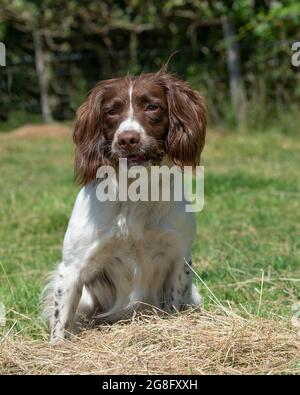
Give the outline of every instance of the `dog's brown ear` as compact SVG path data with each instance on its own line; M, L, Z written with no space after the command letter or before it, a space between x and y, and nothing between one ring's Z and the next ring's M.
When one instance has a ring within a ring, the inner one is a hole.
M196 166L199 162L201 153L204 146L207 120L207 112L204 99L198 92L193 90L187 83L165 73L163 77L167 91L167 95L169 116L169 130L166 142L167 152L170 158L176 165L183 166L191 165Z
M86 102L81 105L76 114L73 138L75 145L75 177L80 185L86 185L96 179L97 170L103 163L103 141L101 107L101 85L98 85L90 94Z

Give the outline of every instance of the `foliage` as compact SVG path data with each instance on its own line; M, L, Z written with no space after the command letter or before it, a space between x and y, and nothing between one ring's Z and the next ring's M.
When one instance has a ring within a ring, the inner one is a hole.
M0 69L0 86L4 93L0 98L0 118L5 119L11 111L19 110L33 112L39 112L39 96L37 78L34 65L33 32L38 30L42 35L50 82L51 107L56 118L64 119L73 117L78 103L83 100L85 93L100 79L118 75L158 69L174 51L178 51L170 62L170 70L189 80L208 98L212 121L232 123L233 119L228 102L229 86L225 52L226 48L222 30L222 18L230 18L236 26L237 37L241 52L241 68L251 120L260 120L259 109L254 114L252 102L268 102L272 116L285 108L298 108L300 97L300 91L297 87L297 71L291 64L291 44L298 39L298 30L300 19L300 3L296 0L275 1L241 0L234 1L188 0L168 0L164 2L156 0L99 0L0 0L0 39L7 44L8 67Z

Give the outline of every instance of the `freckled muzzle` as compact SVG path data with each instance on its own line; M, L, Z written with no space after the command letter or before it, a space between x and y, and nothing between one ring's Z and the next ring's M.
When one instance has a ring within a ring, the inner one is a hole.
M112 145L112 150L111 150L113 159L116 163L121 158L126 158L129 166L132 165L141 165L145 164L149 162L154 165L160 164L165 153L164 144L159 144L155 139L150 137L146 135L142 136L139 132L133 131L127 131L119 134L118 135Z

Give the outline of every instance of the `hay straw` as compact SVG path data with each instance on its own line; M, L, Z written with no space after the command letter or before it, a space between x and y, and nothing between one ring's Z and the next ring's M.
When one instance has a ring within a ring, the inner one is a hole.
M189 311L174 316L138 315L126 322L121 322L110 326L106 325L99 328L88 330L79 336L74 336L58 346L53 346L48 343L9 336L4 337L0 344L0 374L280 374L300 374L300 337L295 330L282 320L278 321L256 317L246 320L233 315L228 316L221 312L208 313L210 312Z

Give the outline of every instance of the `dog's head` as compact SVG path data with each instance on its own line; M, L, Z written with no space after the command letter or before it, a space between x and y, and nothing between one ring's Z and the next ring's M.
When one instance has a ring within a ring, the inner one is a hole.
M127 158L128 165L149 163L158 165L166 154L174 164L181 166L190 165L195 166L199 161L201 152L204 146L206 125L206 110L203 98L186 83L165 72L143 74L138 77L128 77L103 81L99 83L91 92L87 100L79 109L76 116L74 135L74 141L76 146L75 155L75 170L78 181L85 185L96 179L97 169L102 165L110 165L117 166L118 158Z

